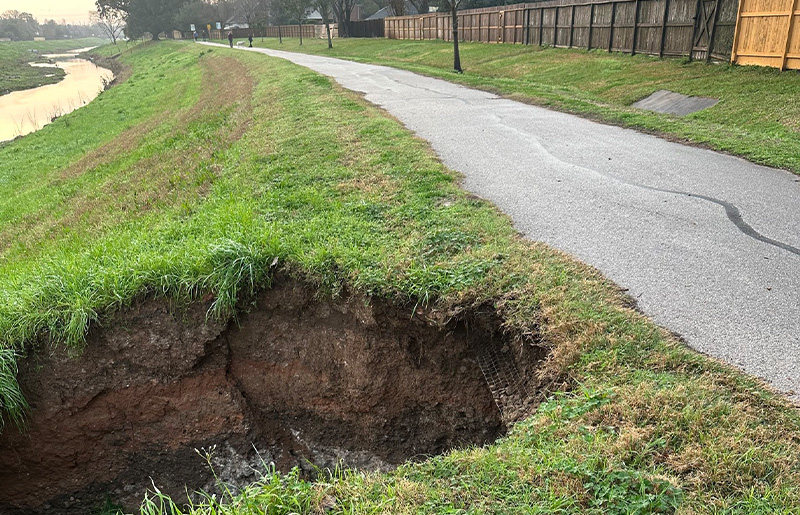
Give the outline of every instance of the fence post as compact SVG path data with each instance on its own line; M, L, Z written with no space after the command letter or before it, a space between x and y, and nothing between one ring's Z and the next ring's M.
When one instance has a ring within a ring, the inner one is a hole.
M539 19L540 17L539 24L539 40L538 42L539 46L543 46L542 37L543 39L543 24L544 8L540 8L539 11Z
M699 20L700 9L703 7L703 0L697 0L695 12L694 17L694 25L691 42L690 43L688 60L691 62L693 59L694 49L700 21Z
M499 11L499 16L498 21L500 34L498 34L498 43L505 43L505 11Z
M709 37L709 41L708 48L706 55L706 63L710 62L714 44L716 29L719 17L720 4L720 0L716 0L715 7L715 12ZM790 22L791 24L791 17ZM788 33L787 36L788 39Z
M616 9L617 3L612 1L612 9L610 22L609 33L608 52L611 53L613 45L614 27L614 21L616 14Z
M589 27L588 33L587 50L592 50L593 21L595 8L595 4L593 2L590 6Z
M558 47L558 26L559 10L559 6L556 6L555 9L554 19L554 23L553 30L554 28L553 41L553 47L556 48Z
M791 43L792 28L794 20L794 14L798 7L798 0L790 1L790 7L787 25L786 34L786 41L782 55L781 65L780 70L782 71L786 69L789 48Z
M523 36L523 45L530 45L530 9L526 8L524 12L523 20L525 20L525 24Z
M734 34L732 46L731 59L731 63L735 64L737 55L739 37L740 33L739 29L741 20L742 10L742 6L743 2L739 1L736 18L736 24L734 30Z
M574 33L575 11L575 5L572 5L571 8L570 34L569 37L569 48L572 48L573 44Z
M637 42L638 36L637 38L638 19L640 11L640 1L636 0L635 3L634 15L633 26L633 32L632 41L631 56L635 55Z
M664 0L664 9L662 22L661 33L661 40L659 50L659 57L662 58L664 57L664 52L666 41L666 33L668 16L669 12L669 8L670 0Z

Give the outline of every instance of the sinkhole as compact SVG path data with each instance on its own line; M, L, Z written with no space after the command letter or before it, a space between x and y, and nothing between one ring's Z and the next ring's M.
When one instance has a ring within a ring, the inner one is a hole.
M188 490L213 488L214 481L208 465L195 450L209 450L216 472L233 486L253 482L264 465L272 463L283 472L298 466L306 477L337 466L386 471L405 461L421 459L453 448L491 443L529 409L537 391L536 372L545 352L532 342L509 342L500 330L500 320L491 308L465 309L445 321L426 310L355 295L321 300L310 286L283 277L261 294L231 322L206 321L207 301L176 309L163 299L143 299L89 333L87 346L77 358L62 350L39 349L21 363L19 379L32 409L23 432L9 425L0 436L0 514L83 514L107 500L135 509L152 483L178 500Z

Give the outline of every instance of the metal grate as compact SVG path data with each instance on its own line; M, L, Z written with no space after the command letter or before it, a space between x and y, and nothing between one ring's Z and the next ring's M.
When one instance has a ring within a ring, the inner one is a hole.
M498 408L504 419L512 418L528 397L527 389L514 359L513 354L508 347L501 347L493 342L489 342L476 350L477 361Z

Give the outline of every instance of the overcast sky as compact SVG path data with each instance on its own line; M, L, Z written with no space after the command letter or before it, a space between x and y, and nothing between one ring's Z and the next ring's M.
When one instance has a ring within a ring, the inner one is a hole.
M40 23L47 19L53 19L59 22L63 19L70 23L75 23L88 22L89 18L89 12L94 10L94 0L0 0L0 13L9 10L17 10L23 12L30 12Z

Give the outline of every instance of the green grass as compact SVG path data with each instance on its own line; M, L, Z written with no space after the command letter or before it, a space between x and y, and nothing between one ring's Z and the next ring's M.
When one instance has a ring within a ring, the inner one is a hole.
M461 45L463 76L452 72L452 44L440 41L408 41L377 39L357 39L337 40L329 51L326 41L307 39L300 48L297 40L285 38L282 45L275 39L256 40L253 45L292 51L305 52L397 67L487 90L523 101L589 117L605 122L662 134L741 156L758 163L800 172L800 73L794 71L780 72L776 69L699 63L678 59L662 59L641 55L635 57L602 51L573 50L504 44L465 43ZM657 114L629 107L634 102L660 89L666 89L689 95L717 98L721 101L712 108L684 117Z
M13 420L24 413L14 376L17 357L45 344L81 348L90 325L104 321L139 296L169 296L183 303L210 294L215 300L209 316L229 317L237 302L268 286L274 273L288 274L318 286L324 296L347 290L404 302L424 302L434 311L494 305L511 338L538 332L551 352L540 378L554 389L538 411L494 445L455 451L381 475L341 471L316 484L266 469L264 478L240 494L207 499L190 510L194 513L387 513L795 513L800 502L800 415L783 401L746 376L688 350L631 308L620 292L591 269L550 248L518 237L509 220L487 203L467 195L429 149L394 120L326 78L286 62L251 53L162 41L140 45L122 57L131 78L38 132L0 146L0 236L0 403ZM178 513L179 507L156 492L144 506L143 513Z
M34 62L47 62L40 54L60 53L70 50L105 44L106 40L98 38L85 38L72 40L35 41L0 42L0 94L37 87L43 85L57 83L64 77L63 69L52 67L33 67L28 64Z

